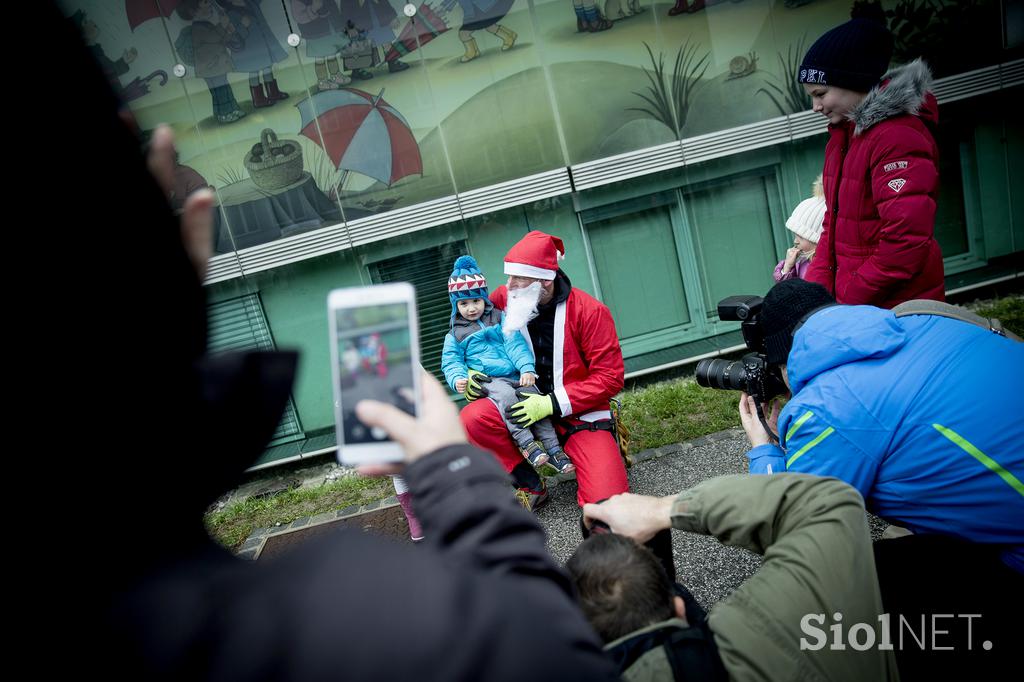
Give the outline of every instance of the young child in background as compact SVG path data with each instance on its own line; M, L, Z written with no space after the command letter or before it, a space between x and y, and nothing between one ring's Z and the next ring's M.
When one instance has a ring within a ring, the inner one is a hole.
M493 380L487 384L488 396L497 406L503 416L507 407L521 400L517 393L538 391L534 386L536 379L533 353L520 331L514 329L507 337L502 329L503 313L495 308L489 299L486 281L475 260L470 256L459 256L447 284L452 307L450 332L446 335L442 357L442 370L449 385L461 394L465 392L470 371L482 372ZM519 427L505 418L506 425L517 444L534 467L548 463L562 474L576 469L562 449L551 419L544 419L527 428Z
M822 178L820 175L813 184L812 197L804 200L796 207L786 222L786 227L795 235L794 246L789 248L785 258L777 264L773 274L775 282L796 278L803 279L813 257L822 229L826 206L822 185Z

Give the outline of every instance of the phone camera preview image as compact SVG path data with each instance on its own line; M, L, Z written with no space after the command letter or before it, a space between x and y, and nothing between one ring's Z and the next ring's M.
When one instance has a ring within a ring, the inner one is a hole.
M389 440L385 432L377 427L371 428L361 422L355 414L355 406L360 400L371 399L392 404L411 415L416 414L412 398L414 385L408 303L390 303L336 310L339 377L343 431L343 445L350 445L380 442Z

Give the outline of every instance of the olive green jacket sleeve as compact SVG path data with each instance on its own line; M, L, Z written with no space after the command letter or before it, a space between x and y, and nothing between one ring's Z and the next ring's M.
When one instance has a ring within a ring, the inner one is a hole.
M765 561L756 574L710 611L709 624L730 677L736 680L898 680L893 652L873 646L861 652L849 646L847 632L854 623L866 622L879 637L882 631L878 618L883 611L863 499L855 489L836 479L797 474L779 474L771 476L736 475L712 479L678 495L673 505L672 522L674 529L716 536L725 545L741 547L763 555ZM831 650L833 614L841 613L846 650Z

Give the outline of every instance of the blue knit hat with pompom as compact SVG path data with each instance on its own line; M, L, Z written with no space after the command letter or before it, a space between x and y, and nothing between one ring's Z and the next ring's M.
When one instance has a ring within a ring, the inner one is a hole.
M487 300L489 295L486 281L477 263L473 257L468 255L463 255L456 260L451 274L448 281L448 288L450 299L453 305L460 299L474 299L478 298Z

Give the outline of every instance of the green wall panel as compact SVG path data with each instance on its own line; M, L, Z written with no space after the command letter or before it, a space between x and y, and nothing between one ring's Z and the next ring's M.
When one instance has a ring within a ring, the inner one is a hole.
M610 219L589 223L587 227L603 300L611 309L620 338L624 340L685 324L689 318L669 206L663 206Z
M704 290L705 302L709 315L713 315L719 300L730 295L746 293L763 294L773 284L772 271L777 261L774 256L776 251L771 220L774 182L769 176L744 176L686 193L684 200L688 219L694 234L705 286Z

